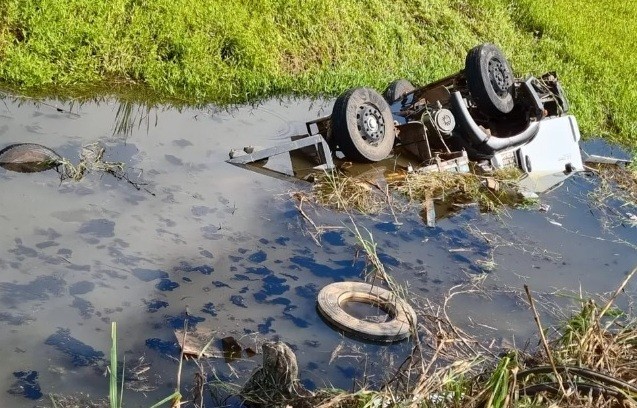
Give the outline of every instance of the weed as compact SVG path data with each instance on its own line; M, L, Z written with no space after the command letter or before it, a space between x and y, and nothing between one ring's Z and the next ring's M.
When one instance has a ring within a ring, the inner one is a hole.
M384 198L374 188L372 184L364 180L349 176L336 171L332 172L324 172L317 175L312 186L312 198L318 203L331 208L342 211L355 210L365 214L375 214L381 211L385 206Z
M515 184L520 175L519 169L509 169L498 171L489 175L481 175L474 173L435 172L427 173L412 173L406 174L403 180L394 181L393 187L399 192L407 196L410 200L425 201L435 198L445 202L450 202L454 204L463 204L477 202L482 211L493 211L502 207L506 204L516 204L521 203L523 199L517 192Z

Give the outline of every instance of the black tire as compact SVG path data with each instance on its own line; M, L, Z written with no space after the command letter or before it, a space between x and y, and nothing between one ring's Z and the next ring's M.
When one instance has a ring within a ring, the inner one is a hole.
M384 99L390 104L400 99L407 93L412 91L416 89L413 84L409 81L405 79L399 79L390 83L383 93Z
M477 106L484 113L491 116L496 116L509 113L514 108L513 87L514 79L513 72L507 60L501 50L493 44L482 44L471 49L467 55L465 63L465 74L469 91Z
M366 162L375 162L385 159L390 153L393 147L396 133L390 108L388 104L382 96L372 89L366 88L354 88L338 97L333 108L331 120L333 133L335 141L345 156L350 160Z

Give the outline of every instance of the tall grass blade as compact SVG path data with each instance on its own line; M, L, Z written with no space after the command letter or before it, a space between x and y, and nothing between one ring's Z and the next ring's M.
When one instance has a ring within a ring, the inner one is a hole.
M179 391L175 391L175 392L162 400L151 406L150 408L155 408L159 407L164 404L168 402L172 401L175 399L180 399L181 397L181 395Z
M112 343L110 355L110 371L109 394L109 400L111 408L119 408L118 399L117 374L117 343L116 322L112 322L111 333L111 339Z

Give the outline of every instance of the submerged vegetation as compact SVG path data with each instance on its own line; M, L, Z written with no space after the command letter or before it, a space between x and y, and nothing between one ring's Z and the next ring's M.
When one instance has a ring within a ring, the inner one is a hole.
M233 2L209 0L118 0L110 1L4 0L0 13L0 82L7 88L30 94L42 93L69 96L91 95L97 92L145 92L143 97L182 103L238 103L283 94L336 95L351 87L364 85L382 89L393 79L404 77L420 85L461 70L467 50L480 42L496 42L504 49L518 75L540 74L551 69L559 72L584 133L603 135L632 147L637 143L637 83L631 79L637 61L631 40L637 29L637 6L626 1L594 2L580 0L559 5L543 0L521 0L514 3L502 0L423 0L406 2L370 1L302 1L280 0Z

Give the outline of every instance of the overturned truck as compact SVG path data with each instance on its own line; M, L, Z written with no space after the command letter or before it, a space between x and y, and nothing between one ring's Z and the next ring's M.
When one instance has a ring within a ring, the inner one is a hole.
M576 171L584 170L579 145L580 134L575 117L569 114L569 103L555 73L548 73L540 77L516 78L507 60L500 49L492 44L482 44L471 49L466 56L464 69L455 74L421 87L416 87L404 79L393 81L382 95L370 88L353 88L340 95L335 102L331 115L307 122L308 139L302 145L315 144L330 167L333 152L340 151L348 161L376 162L387 158L396 147L416 157L422 171L435 170L467 171L469 160L486 170L513 167L519 168L526 176L521 183L524 189L541 192L558 183ZM297 142L290 145L290 149L301 147Z

